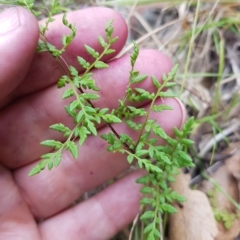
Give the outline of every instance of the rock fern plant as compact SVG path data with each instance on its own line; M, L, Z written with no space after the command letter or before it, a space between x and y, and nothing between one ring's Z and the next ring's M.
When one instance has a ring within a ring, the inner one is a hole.
M164 91L176 85L173 81L177 70L177 66L174 67L167 76L163 76L163 80L161 84L157 78L152 75L151 79L156 91L150 92L134 85L145 80L148 75L140 75L135 65L140 50L135 42L134 49L130 58L131 64L131 70L129 76L129 80L124 99L119 99L119 105L116 109L110 110L106 108L101 109L94 106L94 101L99 98L98 92L99 90L96 84L91 71L95 68L99 69L108 67L108 65L101 60L105 55L113 53L112 44L117 41L117 37L113 37L114 28L111 20L106 24L105 31L106 35L98 38L99 43L102 47L102 52L98 52L89 46L85 45L86 52L93 57L94 61L91 63L77 55L77 61L84 70L83 74L79 75L78 71L73 66L69 66L63 58L62 54L74 38L76 34L76 30L75 26L67 21L66 14L63 15L62 20L63 24L70 29L70 34L62 37L62 48L58 49L47 41L45 35L48 29L49 24L54 20L53 15L62 11L58 0L53 0L49 10L48 18L44 26L40 26L40 38L37 50L39 52L49 52L59 63L62 67L64 73L59 80L57 84L58 88L67 87L62 96L63 99L71 98L70 104L65 107L66 112L71 118L76 125L71 129L62 123L53 124L50 128L63 134L65 140L61 142L51 139L41 142L42 145L52 148L51 152L41 156L42 160L30 171L29 176L38 174L45 169L51 170L54 167L58 167L61 162L63 151L70 151L74 158L78 158L79 149L90 135L98 136L98 131L96 126L102 122L108 125L109 129L109 133L99 136L108 143L107 151L124 154L129 164L137 164L139 168L145 169L148 174L138 179L137 183L142 184L141 192L144 194L140 202L144 210L140 218L145 222L144 234L146 240L154 240L162 237L158 227L163 218L164 214L175 213L176 211L172 204L173 201L185 201L185 198L170 188L168 183L175 181L174 177L178 172L180 168L193 166L192 160L187 153L188 148L194 143L188 139L194 119L190 118L180 130L174 129L176 138L172 138L166 134L160 124L150 117L152 111L156 112L169 111L173 109L165 104L157 105L155 100L159 99L175 97L174 94ZM121 124L125 124L136 132L138 136L135 141L128 135L123 133L117 132L112 124ZM10 3L20 5L25 7L35 15L40 14L37 10L34 0L16 0ZM151 102L149 108L138 108L134 107L134 102L141 102L147 100ZM166 144L164 146L158 145L160 139L164 140Z

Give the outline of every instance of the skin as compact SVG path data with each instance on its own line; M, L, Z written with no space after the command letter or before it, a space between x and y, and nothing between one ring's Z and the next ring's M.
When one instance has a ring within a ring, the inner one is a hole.
M86 143L80 150L79 158L75 161L68 153L64 153L62 162L58 168L51 171L47 170L29 179L28 174L30 170L39 160L40 155L49 152L48 148L40 146L39 142L48 139L62 140L61 135L54 131L49 130L49 125L59 122L73 126L72 120L65 114L64 106L68 102L61 100L62 89L57 89L55 85L62 73L61 69L54 59L47 53L35 54L38 38L38 24L35 18L26 10L22 8L14 8L4 11L0 16L0 64L1 68L0 81L1 94L0 99L0 192L0 240L22 239L27 240L66 240L70 239L93 240L102 240L109 239L133 220L138 212L140 195L139 190L141 186L135 183L136 179L145 173L142 171L135 171L125 176L95 196L73 207L69 207L71 203L86 191L90 190L117 176L129 167L123 155L114 154L105 151L106 143L97 137L89 137ZM75 40L63 55L68 64L76 67L82 72L76 61L76 55L82 56L91 62L82 45L87 44L98 50L99 46L97 39L99 35L104 36L104 26L109 19L114 19L115 36L119 36L119 40L114 44L115 53L106 57L104 61L109 61L109 69L99 70L94 70L94 77L100 89L100 100L95 101L95 106L112 108L117 107L119 98L123 98L127 84L130 65L128 55L114 60L110 60L119 53L124 45L127 37L127 27L122 17L112 10L104 8L89 8L68 14L68 20L76 23L78 33ZM142 74L154 75L160 80L163 73L167 73L171 69L172 65L168 57L157 51L151 50L142 50L138 59L136 67ZM178 99L166 99L164 103L173 106L174 110L152 115L161 125L169 135L173 135L173 126L180 127L185 119L185 111ZM62 35L67 34L67 30L61 23L60 15L51 25L46 38L53 44L60 47ZM114 126L118 132L123 131L136 138L132 132L122 125ZM154 90L150 78L139 86L149 90ZM110 132L104 124L98 127L100 133ZM45 219L39 223L38 219Z

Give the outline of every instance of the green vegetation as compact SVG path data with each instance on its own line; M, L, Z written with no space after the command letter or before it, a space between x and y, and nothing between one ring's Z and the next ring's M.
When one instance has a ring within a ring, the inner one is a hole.
M102 47L102 51L98 52L85 44L86 52L93 57L94 61L90 63L81 57L76 55L77 61L85 71L81 76L73 66L69 66L61 55L76 36L76 30L74 24L69 24L66 13L63 17L63 24L70 29L70 34L62 38L62 47L58 49L46 41L45 35L49 25L54 19L54 14L70 11L76 7L72 1L64 1L60 4L57 0L46 0L42 3L34 0L15 0L10 4L23 6L30 10L35 16L44 16L48 19L45 25L40 28L40 37L37 52L49 52L60 64L64 72L57 85L58 88L67 87L63 94L62 99L70 98L71 102L66 108L66 112L73 120L75 127L70 129L62 123L57 123L49 127L53 130L61 132L66 140L61 142L51 139L45 140L41 144L54 150L42 156L42 161L31 170L30 175L38 174L46 168L50 170L60 164L63 151L69 151L75 159L81 153L81 147L90 135L98 136L97 124L106 124L109 128L109 132L100 137L108 143L107 151L124 154L128 162L146 170L149 174L136 181L143 185L141 191L144 195L141 201L141 227L136 225L132 239L164 239L167 215L176 212L172 202L177 201L186 201L184 197L171 190L169 182L175 181L174 177L182 167L193 167L192 160L188 154L188 150L194 143L188 139L193 125L195 133L199 134L201 127L207 125L209 129L200 133L194 154L196 158L203 158L209 152L208 165L214 164L215 154L220 152L219 143L228 146L231 141L227 135L222 134L221 141L216 139L231 122L232 117L240 102L238 84L239 73L229 60L229 38L236 43L239 36L239 17L238 4L234 1L204 1L196 0L189 3L181 1L138 0L92 1L87 5L110 6L122 6L129 10L128 20L134 15L134 10L139 6L143 7L160 6L162 20L166 15L171 20L162 21L161 26L156 28L135 29L136 25L131 29L139 33L129 39L135 41L124 48L123 53L131 51L131 70L129 76L129 81L124 99L119 99L119 106L113 110L96 108L93 102L99 98L97 86L91 72L95 68L107 68L108 66L102 59L105 55L113 52L111 45L118 39L111 37L114 31L111 20L107 24L105 30L106 36L99 36L99 43ZM163 76L163 82L151 75L151 79L156 91L150 92L135 86L146 79L147 75L140 75L135 66L139 51L139 46L152 47L165 51L178 63L167 76ZM156 121L150 117L152 112L172 111L170 107L163 104L157 105L155 100L177 95L186 105L191 116L195 116L196 120L191 117L181 130L175 129L175 138L170 138ZM212 205L216 219L223 222L226 228L231 228L231 224L238 215L219 210ZM116 130L116 124L125 124L139 135L136 141L129 136ZM207 145L202 139L210 136L214 141L207 152L201 151L201 147ZM134 102L150 101L150 108L135 108ZM177 9L178 15L176 19L171 17L171 9ZM148 40L155 37L160 39L160 43ZM157 144L160 139L166 143L163 147ZM0 3L8 4L9 0L0 0ZM234 86L230 88L224 87L230 83ZM141 23L147 23L144 19L140 17ZM201 172L203 169L202 167L195 172ZM203 142L200 147L200 138ZM170 89L165 93L165 88Z

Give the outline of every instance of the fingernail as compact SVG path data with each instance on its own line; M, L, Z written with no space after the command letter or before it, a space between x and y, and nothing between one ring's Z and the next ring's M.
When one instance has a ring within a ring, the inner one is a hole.
M187 119L187 112L185 107L181 101L177 98L175 98L179 104L181 108L182 114L182 121L180 127L181 128L186 121Z
M18 12L17 8L13 8L15 7L4 10L0 15L0 34L5 34L11 31L16 29L21 25L19 19Z

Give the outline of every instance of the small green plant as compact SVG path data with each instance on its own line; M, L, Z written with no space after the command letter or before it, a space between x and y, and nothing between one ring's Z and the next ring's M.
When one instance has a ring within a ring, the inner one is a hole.
M145 224L144 232L146 239L150 240L159 239L161 234L158 228L164 214L175 213L176 209L172 205L172 201L185 201L186 199L170 188L168 183L175 181L174 175L178 174L180 168L193 166L192 160L187 153L188 148L194 143L188 138L193 122L193 118L190 118L180 130L174 129L176 138L172 138L166 134L164 130L158 122L150 117L152 112L170 111L172 108L164 104L157 105L155 100L176 97L171 93L164 90L175 85L173 81L177 70L177 65L169 72L167 76L163 76L162 83L154 76L150 77L155 88L155 91L151 92L135 86L146 79L148 75L140 75L139 71L134 67L139 54L139 47L134 42L134 50L130 57L131 65L131 69L129 77L129 81L124 99L119 99L119 105L116 109L110 110L107 108L98 108L94 106L94 101L100 97L98 94L99 89L95 82L91 71L95 68L101 69L109 66L101 60L105 55L113 53L112 44L117 41L117 37L113 37L114 28L111 20L106 24L105 31L106 35L98 38L99 43L102 47L102 51L98 52L89 46L85 45L86 52L93 57L94 61L90 63L80 56L76 57L79 64L84 70L83 74L79 75L78 71L73 66L69 66L63 58L62 54L74 38L76 34L76 30L75 26L67 21L66 14L63 15L62 21L64 25L70 29L70 34L62 37L62 48L58 49L54 46L47 42L45 35L48 29L49 24L54 21L53 15L61 11L61 8L58 0L54 0L49 10L49 15L45 25L40 27L40 38L37 50L39 52L47 51L61 64L64 71L57 84L58 88L67 87L62 96L63 99L71 98L70 104L65 107L67 113L73 120L75 126L71 129L62 123L57 123L51 126L51 129L62 133L65 138L62 142L51 139L41 142L42 145L52 148L51 152L41 156L42 160L30 171L29 176L37 175L46 168L51 169L58 166L61 162L63 151L70 151L73 157L77 159L79 152L79 146L83 145L87 138L91 135L98 136L98 131L96 125L104 122L110 129L109 133L101 135L101 138L108 143L107 151L124 154L129 164L135 163L141 168L146 170L149 173L136 181L144 186L140 189L144 196L141 201L144 211L141 217ZM129 135L116 131L115 124L125 124L136 132L138 136L135 141ZM34 0L19 0L15 3L27 7L33 14L37 15L38 13L35 9ZM146 100L150 101L150 108L136 108L133 102L141 102ZM159 140L164 140L166 144L163 146L158 145Z
M234 201L231 197L224 192L224 193L220 191L220 186L214 181L210 179L213 185L212 187L207 193L208 196L212 207L215 219L219 222L223 224L226 229L230 229L236 219L239 219L239 204ZM226 209L221 209L219 205L218 198L219 194L222 194L236 206L236 213L230 211Z
M232 227L233 223L237 218L236 214L228 212L228 211L221 210L216 208L213 209L213 210L215 218L218 222L222 222L223 223L225 228L228 229L230 229Z

